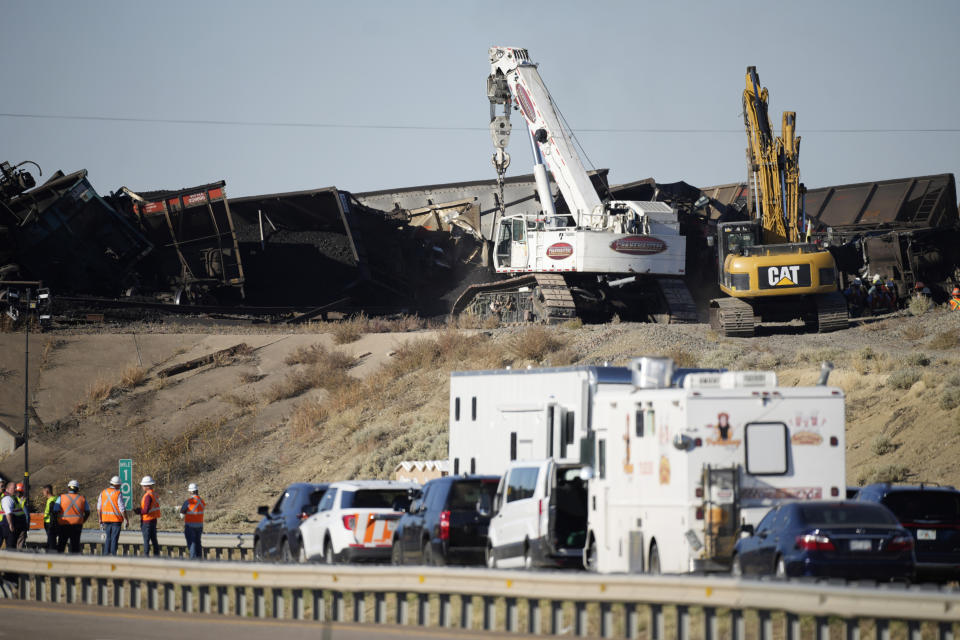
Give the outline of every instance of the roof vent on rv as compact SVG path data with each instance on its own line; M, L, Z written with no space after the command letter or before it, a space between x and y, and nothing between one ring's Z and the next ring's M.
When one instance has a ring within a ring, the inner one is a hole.
M632 373L632 380L635 388L648 389L665 388L669 387L675 363L669 358L647 357L641 357L631 360L629 367Z
M721 374L721 388L727 389L749 387L775 387L779 384L776 373L771 371L735 371Z

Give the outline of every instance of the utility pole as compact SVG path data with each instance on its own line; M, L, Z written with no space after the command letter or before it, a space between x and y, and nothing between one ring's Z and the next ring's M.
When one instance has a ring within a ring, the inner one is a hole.
M24 381L24 426L23 430L24 444L24 495L28 505L30 498L29 473L29 458L28 454L29 438L29 336L31 317L31 311L30 288L26 288L26 311L25 334L25 358Z

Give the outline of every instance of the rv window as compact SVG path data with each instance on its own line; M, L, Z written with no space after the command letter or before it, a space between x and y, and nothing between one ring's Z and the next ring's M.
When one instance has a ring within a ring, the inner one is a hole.
M455 475L459 475L459 458L455 458L454 461L454 467L453 474Z
M565 416L565 442L572 445L575 441L574 419L575 413L574 411L568 411Z
M458 396L455 400L454 417L455 421L459 421L460 417L460 399Z
M605 440L601 439L597 441L598 453L597 460L598 458L598 474L600 479L604 479L606 475L606 463Z
M477 399L475 395L471 400L471 420L476 422L477 416Z
M744 439L746 470L750 475L782 475L788 472L788 447L787 428L784 423L748 423L745 427L745 435Z
M512 220L513 225L512 234L512 241L520 243L526 243L525 222L521 218Z
M506 503L533 497L536 487L539 470L536 466L528 468L516 468L511 471L507 482Z
M551 459L554 455L554 441L555 419L555 406L550 404L547 408L547 417L546 421L548 440L548 452Z
M510 460L512 461L517 459L517 432L511 432L510 437Z
M644 413L642 409L638 408L635 412L635 429L636 437L641 438L644 436Z
M476 472L476 460L475 458L471 458L470 469L470 474L475 474Z

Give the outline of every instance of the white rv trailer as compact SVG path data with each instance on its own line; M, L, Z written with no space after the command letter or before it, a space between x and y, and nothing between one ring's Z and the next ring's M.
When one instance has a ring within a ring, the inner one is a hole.
M579 463L581 458L580 442L588 434L593 397L601 388L616 387L632 390L632 373L627 367L577 366L557 368L451 372L450 384L449 445L450 470L454 475L462 473L502 475L511 461L554 459L561 463Z
M741 522L756 525L772 504L791 499L842 499L845 494L845 420L843 391L826 386L792 387L779 386L774 372L689 373L677 381L670 359L640 358L631 363L636 382L630 387L600 388L594 398L592 426L594 476L588 484L588 530L583 562L599 572L680 572L728 569Z

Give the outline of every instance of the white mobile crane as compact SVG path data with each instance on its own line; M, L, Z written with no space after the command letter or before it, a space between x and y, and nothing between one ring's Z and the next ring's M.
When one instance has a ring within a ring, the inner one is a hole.
M577 316L604 317L613 313L662 322L697 322L696 307L682 278L685 274L686 240L681 234L676 212L664 202L603 201L591 183L535 64L531 63L526 48L494 47L489 50L491 72L487 80L491 134L496 151L493 158L501 190L493 237L493 263L496 273L510 275L507 279L470 286L454 305L453 314L467 312L484 317L494 315L503 321L557 322ZM538 215L508 214L502 195L503 178L511 159L505 150L509 141L511 108L519 110L526 121L533 158L537 192L542 210ZM548 168L570 212L556 212L547 174Z

